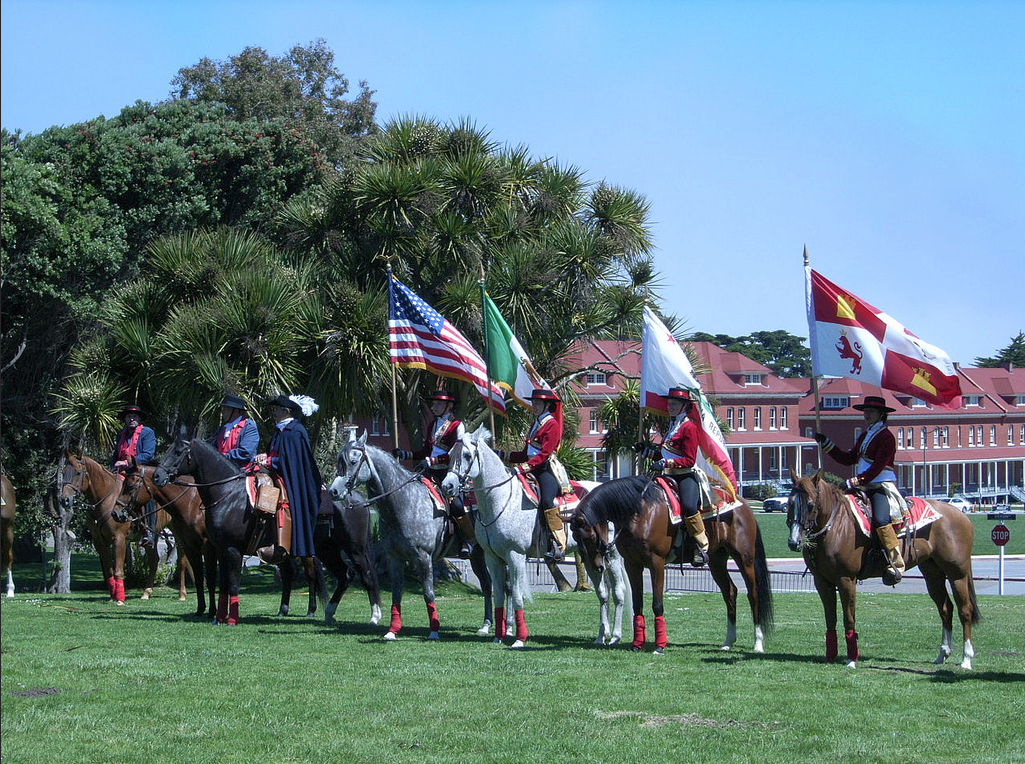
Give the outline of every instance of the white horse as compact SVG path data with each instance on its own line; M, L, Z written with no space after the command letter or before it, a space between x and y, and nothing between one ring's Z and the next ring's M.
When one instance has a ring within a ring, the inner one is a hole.
M545 544L538 525L536 508L526 497L516 473L507 469L500 458L488 445L491 434L484 426L471 433L465 434L450 451L450 470L441 487L450 495L468 488L471 480L476 498L475 531L477 544L483 549L491 580L495 611L496 642L502 642L508 627L514 629L512 648L523 648L528 636L522 601L531 597L526 572L526 556L542 557ZM620 641L623 605L626 598L625 571L617 555L609 565L610 577L606 579L591 566L585 567L601 604L601 619L596 644L613 643ZM611 589L615 602L615 619L610 629L608 600ZM506 609L507 596L510 601L509 613Z

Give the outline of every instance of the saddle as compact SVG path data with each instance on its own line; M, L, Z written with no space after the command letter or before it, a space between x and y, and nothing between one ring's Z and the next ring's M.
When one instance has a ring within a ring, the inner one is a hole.
M918 497L911 497L906 500L906 508L902 515L901 519L893 524L898 538L904 538L943 517L925 499ZM847 503L859 530L865 538L873 539L871 510L869 506L867 497L862 494L846 494Z
M719 517L733 511L741 502L732 502L725 490L717 486L710 486L711 501L705 495L700 510L700 514L703 519L713 516ZM654 481L662 491L669 511L669 518L672 525L679 524L683 518L679 498L677 481L670 476L661 475L654 478Z
M561 517L565 520L569 520L579 503L587 493L587 488L577 481L569 480L570 491L561 493L555 499L555 503L559 510ZM537 509L539 502L539 488L536 478L530 473L525 474L519 473L518 477L524 492L525 502L530 508Z

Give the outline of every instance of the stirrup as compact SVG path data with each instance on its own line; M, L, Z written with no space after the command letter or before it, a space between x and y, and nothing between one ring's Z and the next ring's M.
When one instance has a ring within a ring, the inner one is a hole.
M284 561L288 551L279 545L275 544L257 549L257 556L263 564L277 565Z
M897 570L891 566L887 566L884 571L881 577L883 584L889 586L896 586L902 579L902 574Z
M695 545L695 550L692 556L691 563L692 567L699 568L708 564L709 560L708 554L703 550L699 546Z
M552 548L545 554L545 558L557 562L562 562L564 559L564 553L561 547L558 543L553 541L552 544Z

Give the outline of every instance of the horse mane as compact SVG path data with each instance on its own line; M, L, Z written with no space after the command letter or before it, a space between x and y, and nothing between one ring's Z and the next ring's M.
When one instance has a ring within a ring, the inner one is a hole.
M612 522L622 525L641 510L641 498L648 498L649 487L659 491L656 485L647 476L629 476L600 484L581 501L577 511L586 516L589 512L597 522Z
M237 474L241 472L241 469L225 456L213 445L199 438L194 438L190 440L190 446L194 451L198 451L205 458L213 460L215 468L229 470L229 474Z

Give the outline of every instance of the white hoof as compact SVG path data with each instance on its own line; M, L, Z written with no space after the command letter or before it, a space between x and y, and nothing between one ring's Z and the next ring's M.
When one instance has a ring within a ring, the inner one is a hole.
M944 664L946 660L951 654L950 648L944 646L940 648L940 651L937 658L932 662L936 665L940 665Z
M394 632L388 631L383 635L382 639L385 641L396 641L397 636Z
M966 656L960 665L962 669L967 670L972 670L973 666L972 665L972 659Z
M758 643L753 647L753 652L759 654L764 654L765 652L764 646L760 643Z
M729 644L723 644L720 649L722 651L727 652L731 651L731 645Z
M480 628L476 632L478 636L489 636L491 633L491 629L490 625L485 625Z
M440 636L439 632L435 631L430 631L428 638L429 641L440 641Z
M621 637L613 637L608 643L609 646L618 645L621 641Z
M8 589L6 595L7 598L14 598L15 594L13 589Z
M598 637L593 643L594 645L599 646L603 646L605 645L605 641L603 637Z
M516 640L510 645L510 649L524 649L525 643L521 640Z
M845 664L847 668L854 669L856 669L857 665L856 661L850 660Z

